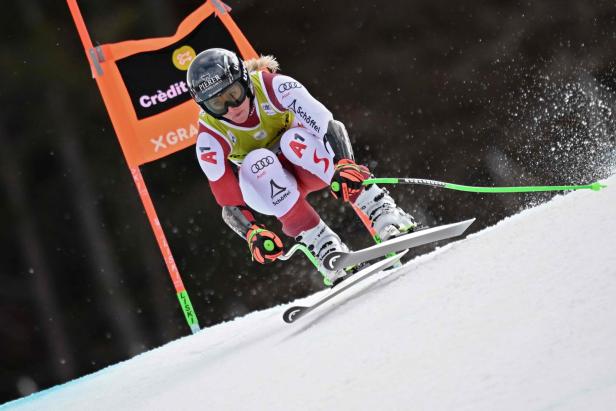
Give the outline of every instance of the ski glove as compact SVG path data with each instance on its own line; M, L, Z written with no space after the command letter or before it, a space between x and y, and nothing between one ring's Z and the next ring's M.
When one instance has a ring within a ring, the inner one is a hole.
M365 166L356 164L353 160L347 159L342 159L336 164L334 174L330 185L331 191L335 198L341 198L345 201L349 201L354 202L364 189L362 182L371 176L369 169Z
M283 254L283 245L281 239L273 232L268 230L261 225L253 224L246 234L246 238L253 259L262 264L270 263L274 261Z

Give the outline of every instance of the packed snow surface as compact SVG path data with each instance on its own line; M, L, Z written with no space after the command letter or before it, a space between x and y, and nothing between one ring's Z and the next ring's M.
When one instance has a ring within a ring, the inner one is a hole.
M411 409L420 410L616 410L616 176L604 181L609 187L599 192L580 191L558 196L550 202L508 218L494 226L411 261L397 271L366 282L294 324L286 324L280 319L287 306L276 307L207 329L91 375L5 405L7 410L165 410L170 409L245 410L357 410ZM305 303L318 298L319 293L300 302Z

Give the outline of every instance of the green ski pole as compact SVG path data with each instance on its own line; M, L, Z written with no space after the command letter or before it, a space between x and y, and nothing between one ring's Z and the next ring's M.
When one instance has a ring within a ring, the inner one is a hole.
M373 178L364 180L363 185L376 184L413 184L430 186L468 192L483 193L511 193L534 192L559 191L565 191L585 189L589 189L594 191L598 191L607 186L598 182L584 185L566 185L544 186L529 186L507 187L482 187L461 185L433 180L414 178Z

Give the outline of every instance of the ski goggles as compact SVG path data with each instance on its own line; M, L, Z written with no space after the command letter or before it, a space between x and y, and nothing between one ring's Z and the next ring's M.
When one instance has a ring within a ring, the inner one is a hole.
M243 103L247 94L245 88L239 81L236 81L226 88L217 95L202 102L207 110L216 115L221 116L227 114L229 107L237 107Z

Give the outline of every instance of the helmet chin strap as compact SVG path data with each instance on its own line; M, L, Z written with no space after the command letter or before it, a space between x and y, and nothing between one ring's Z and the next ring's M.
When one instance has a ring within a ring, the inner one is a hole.
M247 98L251 99L250 100L250 111L249 111L251 114L254 108L254 101L256 98L253 89L254 85L253 87L252 81L249 76L248 80L248 84L246 86L246 90L245 90Z
M252 114L255 109L256 105L255 104L255 97L253 96L249 96L250 100L249 111L249 117Z

